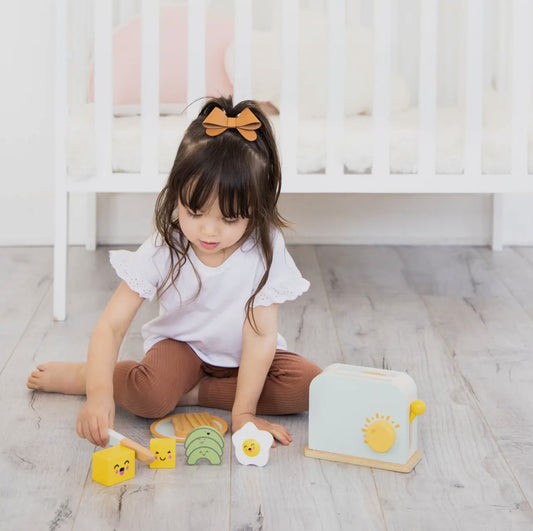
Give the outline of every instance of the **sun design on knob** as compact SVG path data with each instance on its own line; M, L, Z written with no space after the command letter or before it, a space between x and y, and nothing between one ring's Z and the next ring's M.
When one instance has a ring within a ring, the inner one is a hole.
M377 452L382 453L389 451L395 443L396 437L396 430L401 426L393 420L392 420L390 416L381 415L377 413L370 418L367 418L362 432L365 433L364 438L364 442L373 450Z

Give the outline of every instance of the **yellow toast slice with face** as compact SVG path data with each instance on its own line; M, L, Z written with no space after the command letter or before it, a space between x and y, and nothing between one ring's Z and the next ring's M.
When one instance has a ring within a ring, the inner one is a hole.
M171 420L174 431L177 438L185 439L190 432L196 428L202 426L210 426L216 430L217 426L209 413L204 412L200 413L184 413L173 416Z

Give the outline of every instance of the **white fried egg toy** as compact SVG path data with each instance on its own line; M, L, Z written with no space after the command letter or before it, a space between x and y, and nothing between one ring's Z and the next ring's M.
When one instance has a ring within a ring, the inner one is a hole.
M262 467L266 465L269 459L270 451L274 438L269 432L258 429L252 422L248 422L243 427L233 434L232 439L236 457L239 463L245 465L254 465Z

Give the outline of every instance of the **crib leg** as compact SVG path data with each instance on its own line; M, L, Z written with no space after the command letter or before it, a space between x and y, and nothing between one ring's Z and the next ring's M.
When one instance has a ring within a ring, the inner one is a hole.
M496 193L492 195L492 234L491 247L493 251L501 251L503 248L503 239L504 217L504 194Z
M55 183L54 204L55 215L54 240L53 291L53 315L55 320L62 321L66 318L67 259L68 247L68 207L69 195L67 184L66 167L67 169L66 142L68 109L67 86L67 0L58 0L54 2L55 8L55 67L54 108L55 112L54 129L54 179Z
M54 268L53 291L53 311L54 319L58 321L64 321L66 317L66 295L67 273L68 232L68 192L64 189L58 189L55 195L55 226L54 249Z
M97 231L97 194L94 192L88 192L86 195L86 207L87 221L86 244L86 250L90 251L94 251L96 249Z

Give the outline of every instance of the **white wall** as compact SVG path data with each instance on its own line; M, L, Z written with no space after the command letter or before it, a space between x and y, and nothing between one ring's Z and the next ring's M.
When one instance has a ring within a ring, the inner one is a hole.
M0 16L0 70L1 74L0 95L0 244L13 244L22 243L49 244L52 239L53 220L52 215L52 129L53 122L52 97L52 50L51 1L24 0L17 2L2 2Z
M2 3L0 17L0 66L2 74L0 91L0 245L50 245L53 240L53 168L52 164L53 88L51 72L53 68L53 35L52 0L18 0ZM491 205L489 196L475 196L351 195L287 195L282 197L281 208L284 215L296 224L294 232L287 235L292 242L345 243L446 244L486 244L490 238L490 219ZM150 233L154 198L150 195L138 196L113 194L100 197L98 203L99 215L98 238L101 243L119 244L140 242ZM532 197L508 196L505 207L506 223L504 238L506 244L533 245L533 201ZM77 244L83 243L85 222L82 197L72 196L70 242Z

